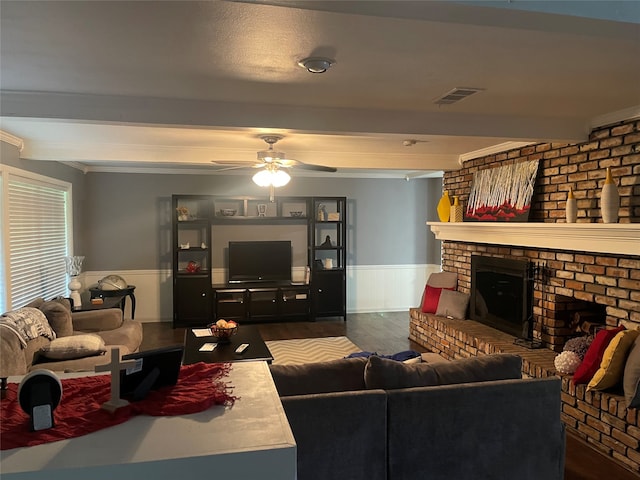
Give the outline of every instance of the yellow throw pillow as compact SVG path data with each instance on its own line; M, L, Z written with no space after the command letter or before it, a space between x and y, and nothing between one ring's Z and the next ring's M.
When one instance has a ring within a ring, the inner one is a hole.
M605 351L601 362L600 367L587 386L587 390L604 390L616 386L622 379L627 357L630 350L635 340L640 334L640 330L623 330L616 335L607 347Z

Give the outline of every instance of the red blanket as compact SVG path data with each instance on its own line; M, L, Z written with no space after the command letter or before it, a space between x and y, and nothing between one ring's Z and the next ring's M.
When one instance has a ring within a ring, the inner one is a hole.
M94 376L62 380L63 394L60 403L54 412L55 426L50 429L32 432L28 415L22 410L17 400L17 392L18 384L9 384L6 398L1 401L0 418L0 450L36 445L81 436L104 428L122 423L135 415L168 416L189 414L203 411L214 405L232 406L237 397L231 395L232 386L220 380L228 375L231 364L212 364L198 363L181 367L178 383L174 386L151 391L145 399L122 407L112 414L102 409L101 405L110 399L110 375Z

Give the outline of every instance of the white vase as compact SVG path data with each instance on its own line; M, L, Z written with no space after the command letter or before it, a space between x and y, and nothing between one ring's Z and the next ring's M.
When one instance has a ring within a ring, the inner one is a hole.
M619 199L619 195L617 187L613 180L609 167L607 167L606 179L601 192L601 212L603 223L618 223Z
M567 196L565 213L566 215L566 223L576 223L577 217L577 206L575 197L574 197L572 189L570 189Z

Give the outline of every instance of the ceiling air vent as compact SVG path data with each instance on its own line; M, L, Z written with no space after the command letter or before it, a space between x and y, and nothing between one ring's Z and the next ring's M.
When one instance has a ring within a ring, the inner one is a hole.
M463 99L468 97L473 94L483 90L484 89L477 88L457 87L448 92L442 96L435 99L434 103L438 105L449 105L457 102Z

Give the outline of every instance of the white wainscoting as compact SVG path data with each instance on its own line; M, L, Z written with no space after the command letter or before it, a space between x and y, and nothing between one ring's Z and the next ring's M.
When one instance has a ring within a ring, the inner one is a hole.
M347 268L347 313L358 313L407 310L418 305L427 279L431 273L440 271L440 265L430 264L421 265L389 265L351 266ZM135 285L136 307L136 320L144 321L172 321L172 279L170 270L126 270L117 272L109 271L92 271L84 272L79 276L82 283L83 301L89 301L88 289L93 286L106 275L115 274L122 276L129 285ZM224 269L213 269L212 274L214 283L224 283ZM293 272L293 280L303 281L305 268L296 268ZM131 302L127 299L125 314L127 318L131 318Z

